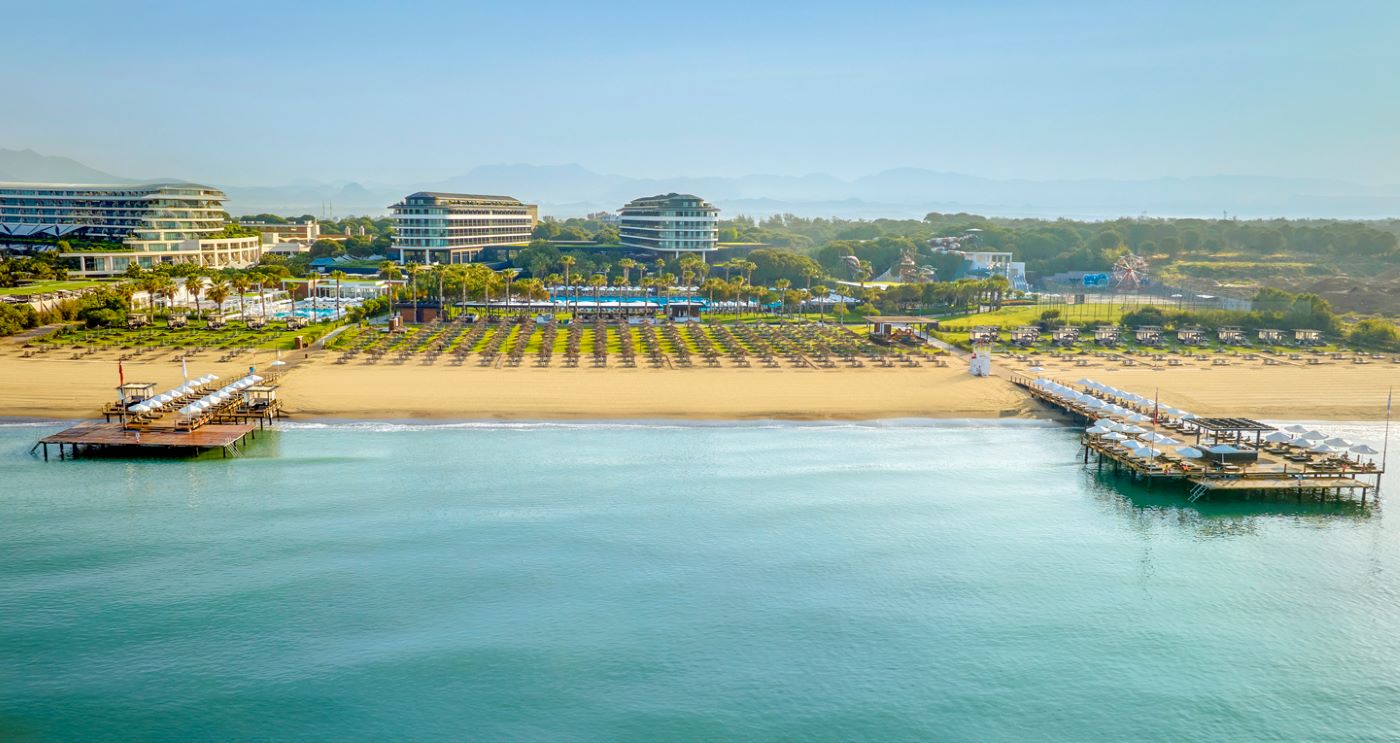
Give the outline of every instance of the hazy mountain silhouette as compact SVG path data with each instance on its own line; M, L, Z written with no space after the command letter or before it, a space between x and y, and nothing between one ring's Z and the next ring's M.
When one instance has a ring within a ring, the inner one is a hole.
M475 167L463 174L442 180L396 185L345 183L221 187L230 195L229 210L235 214L266 212L286 214L384 214L388 206L413 191L430 190L507 195L540 205L543 215L572 216L618 208L636 197L674 191L695 193L713 202L727 214L763 215L787 212L805 216L918 218L930 211L971 212L999 216L1064 217L1096 219L1143 215L1216 217L1223 212L1242 217L1374 218L1400 215L1400 185L1372 186L1337 180L1240 176L1203 176L1190 178L1049 180L995 179L917 168L897 168L850 180L819 173L796 176L770 175L719 177L637 178L599 173L578 165L493 164ZM0 150L0 180L79 182L133 182L88 167L69 158L40 155L29 150ZM205 178L199 182L221 188L217 182Z
M0 181L21 181L67 183L120 183L129 181L87 166L67 157L42 155L29 149L21 150L0 149Z

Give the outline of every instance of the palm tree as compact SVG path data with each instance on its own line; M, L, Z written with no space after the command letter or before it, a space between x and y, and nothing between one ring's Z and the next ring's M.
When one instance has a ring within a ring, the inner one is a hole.
M405 265L410 284L410 292L413 305L413 320L416 324L418 320L418 305L416 281L418 273L423 269L422 265L414 262L410 262Z
M518 268L511 267L503 269L500 273L504 284L505 292L505 300L506 314L510 315L511 299L511 284L520 273Z
M196 317L202 316L202 311L201 296L205 291L203 274L201 272L191 274L186 278L185 285L186 290L194 299L196 306Z
M570 255L566 255L561 258L561 263L564 268L564 272L566 287L566 292L571 290L574 285L572 268L577 262L577 257ZM577 292L573 290L574 298L574 313L576 316L577 304Z
M779 278L774 282L774 286L779 290L778 293L782 302L781 309L781 313L785 315L787 310L787 298L786 293L791 284L790 280L783 278Z
M163 274L159 274L153 277L151 289L153 302L155 296L159 295L166 299L167 313L173 308L175 296L178 288L174 282L168 275Z
M336 318L339 319L341 315L341 283L343 279L348 278L348 274L338 269L333 271L329 274L330 278L334 279L336 291Z
M229 286L227 282L222 279L214 279L206 290L206 294L210 301L215 304L219 315L222 315L222 310L223 302L228 298L229 290Z
M638 264L633 258L623 258L618 261L618 265L623 271L624 285L630 285L630 275L631 269L635 268Z
M238 296L239 306L239 314L246 325L247 319L244 302L245 300L244 295L250 287L250 282L246 274L240 273L232 278L229 283Z
M595 314L600 307L601 297L601 291L607 284L607 276L601 273L594 273L589 280L589 286L593 289L595 304Z
M134 297L138 287L136 282L123 282L117 286L116 291L123 299L129 314L135 314Z
M811 288L812 297L820 299L826 299L829 295L829 288L823 285L816 285ZM824 323L824 303L818 302L820 321Z

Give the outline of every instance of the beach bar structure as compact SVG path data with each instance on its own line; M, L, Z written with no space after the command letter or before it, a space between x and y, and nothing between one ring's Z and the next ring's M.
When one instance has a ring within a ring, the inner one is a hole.
M930 317L890 315L886 316L871 316L866 319L870 327L869 338L878 342L909 341L909 340L926 341L929 337L929 332L939 327L938 320Z
M1246 344L1246 338L1243 329L1237 326L1223 326L1217 329L1217 337L1220 342L1227 345L1237 346Z
M1022 347L1028 347L1033 345L1039 341L1041 336L1041 329L1037 326L1027 326L1015 327L1011 332L1011 344Z
M1379 453L1365 447L1342 449L1315 446L1316 431L1294 437L1258 421L1240 417L1201 418L1141 396L1082 379L1074 387L1048 379L1017 374L1011 380L1034 398L1089 426L1081 437L1084 464L1096 463L1097 470L1129 475L1151 487L1162 482L1188 486L1190 502L1208 496L1267 494L1280 497L1340 498L1358 495L1364 507L1370 493L1378 490L1384 471L1383 462L1363 461L1360 452ZM1183 446L1187 439L1194 439L1194 445Z
M1066 346L1074 345L1078 343L1080 339L1080 329L1075 326L1064 325L1056 327L1052 331L1052 342L1057 345Z
M1107 346L1115 346L1120 342L1122 330L1118 325L1100 325L1095 328L1094 333L1094 341L1100 345Z

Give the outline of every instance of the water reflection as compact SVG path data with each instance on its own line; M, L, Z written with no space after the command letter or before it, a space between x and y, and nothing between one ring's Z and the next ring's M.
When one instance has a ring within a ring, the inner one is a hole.
M1172 484L1158 484L1150 488L1141 482L1106 472L1085 471L1083 475L1086 487L1096 502L1106 510L1127 520L1134 531L1146 531L1166 525L1181 529L1203 539L1231 538L1256 535L1266 523L1282 520L1300 525L1323 526L1367 520L1380 514L1380 506L1370 497L1363 507L1359 496L1321 499L1313 496L1242 494L1207 496L1191 503L1189 488Z

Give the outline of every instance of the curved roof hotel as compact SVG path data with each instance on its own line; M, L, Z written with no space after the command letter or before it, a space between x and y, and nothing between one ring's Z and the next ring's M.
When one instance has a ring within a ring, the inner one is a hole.
M100 276L123 273L132 263L147 268L160 263L192 263L208 267L250 266L262 258L258 236L226 236L225 193L216 189L191 183L163 183L136 185L91 185L19 183L0 183L0 243L7 239L52 244L64 239L74 246L62 255L77 262L76 275Z
M536 224L538 214L537 205L528 205L512 197L436 192L416 192L390 207L394 221L393 250L397 251L399 262L444 263L467 263L486 248L521 246L528 244Z
M627 247L662 252L709 252L717 249L719 209L695 195L670 193L636 199L624 206L620 213L620 242Z

